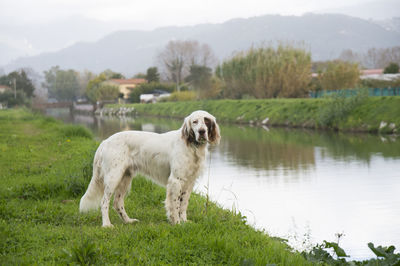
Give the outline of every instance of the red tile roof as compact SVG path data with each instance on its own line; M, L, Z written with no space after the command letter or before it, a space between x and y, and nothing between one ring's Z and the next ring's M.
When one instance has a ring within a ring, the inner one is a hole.
M140 78L136 78L134 79L111 79L110 81L121 85L128 84L137 84L135 85L147 82L145 79Z
M0 89L1 91L12 90L9 86L4 85L0 85Z
M364 69L366 70L361 70L361 75L370 75L379 74L383 74L383 69Z

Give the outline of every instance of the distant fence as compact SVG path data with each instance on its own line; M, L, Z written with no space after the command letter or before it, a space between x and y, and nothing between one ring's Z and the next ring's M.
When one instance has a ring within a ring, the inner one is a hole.
M345 89L343 90L334 90L326 91L310 92L309 96L311 97L309 98L320 98L322 97L340 93L344 94L347 97L349 97L357 94L358 89ZM368 89L369 93L369 96L400 96L400 88L370 88Z

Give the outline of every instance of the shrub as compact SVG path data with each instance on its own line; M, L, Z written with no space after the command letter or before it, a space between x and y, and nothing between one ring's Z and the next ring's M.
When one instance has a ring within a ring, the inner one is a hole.
M92 139L93 137L92 133L86 128L82 126L72 125L66 125L60 129L62 130L62 131L65 137L71 138L74 137L81 137L85 138Z
M399 73L399 65L397 63L393 63L393 62L391 63L385 68L383 73L386 74L395 74Z
M196 100L197 98L196 92L192 91L182 91L180 92L176 92L172 93L169 97L164 100L166 101L189 101Z
M139 103L140 101L140 95L143 94L147 94L151 93L155 91L160 91L173 92L175 88L175 85L173 84L160 83L156 82L152 82L150 83L143 83L139 85L132 89L131 88L131 92L129 95L129 102L135 103Z
M351 63L338 60L334 61L327 62L325 69L319 69L320 74L318 78L323 90L336 90L352 88L356 87L357 83L359 82L359 78L360 74L358 64Z
M337 128L338 122L345 118L349 114L351 110L360 105L368 96L368 90L359 89L356 94L350 97L346 95L347 91L341 91L334 93L327 97L328 98L328 102L322 106L319 110L319 115L318 124L325 127L333 127Z

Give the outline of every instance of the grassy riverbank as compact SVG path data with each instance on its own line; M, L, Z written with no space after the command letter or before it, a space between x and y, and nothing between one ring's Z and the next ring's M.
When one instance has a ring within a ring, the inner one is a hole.
M246 225L244 217L222 209L212 203L206 204L205 198L195 194L191 198L188 213L189 218L192 222L172 227L166 220L163 202L166 190L141 178L134 179L131 192L126 201L126 208L131 216L140 219L140 223L133 225L123 225L114 211L110 211L112 223L116 226L112 229L101 229L101 216L99 212L94 212L87 215L80 215L78 211L79 200L91 177L91 164L97 145L88 131L83 127L65 125L52 119L33 114L25 110L0 110L0 176L2 185L0 191L0 264L8 265L19 264L28 265L83 263L92 264L146 264L159 265L198 264L261 265L271 264L284 265L310 265L300 254L291 252L286 244Z
M203 101L177 102L171 102L151 104L107 105L107 108L133 107L136 113L150 115L182 118L194 110L201 109L208 111L217 117L218 121L234 123L256 123L260 124L268 118L267 125L314 128L327 128L345 131L381 132L388 133L398 130L400 123L400 96L392 97L366 97L310 99L275 99L253 100L225 100ZM386 126L380 127L382 122L386 123Z

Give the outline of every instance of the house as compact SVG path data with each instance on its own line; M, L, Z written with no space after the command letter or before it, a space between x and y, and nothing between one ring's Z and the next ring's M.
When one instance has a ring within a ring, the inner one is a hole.
M7 91L11 91L13 90L9 87L5 85L0 85L0 93L3 93Z
M106 83L106 84L118 86L119 90L119 92L123 95L122 99L127 99L129 96L130 91L131 93L131 89L135 88L137 85L148 82L144 79L140 78L136 78L134 79L111 79L107 81L103 82Z

